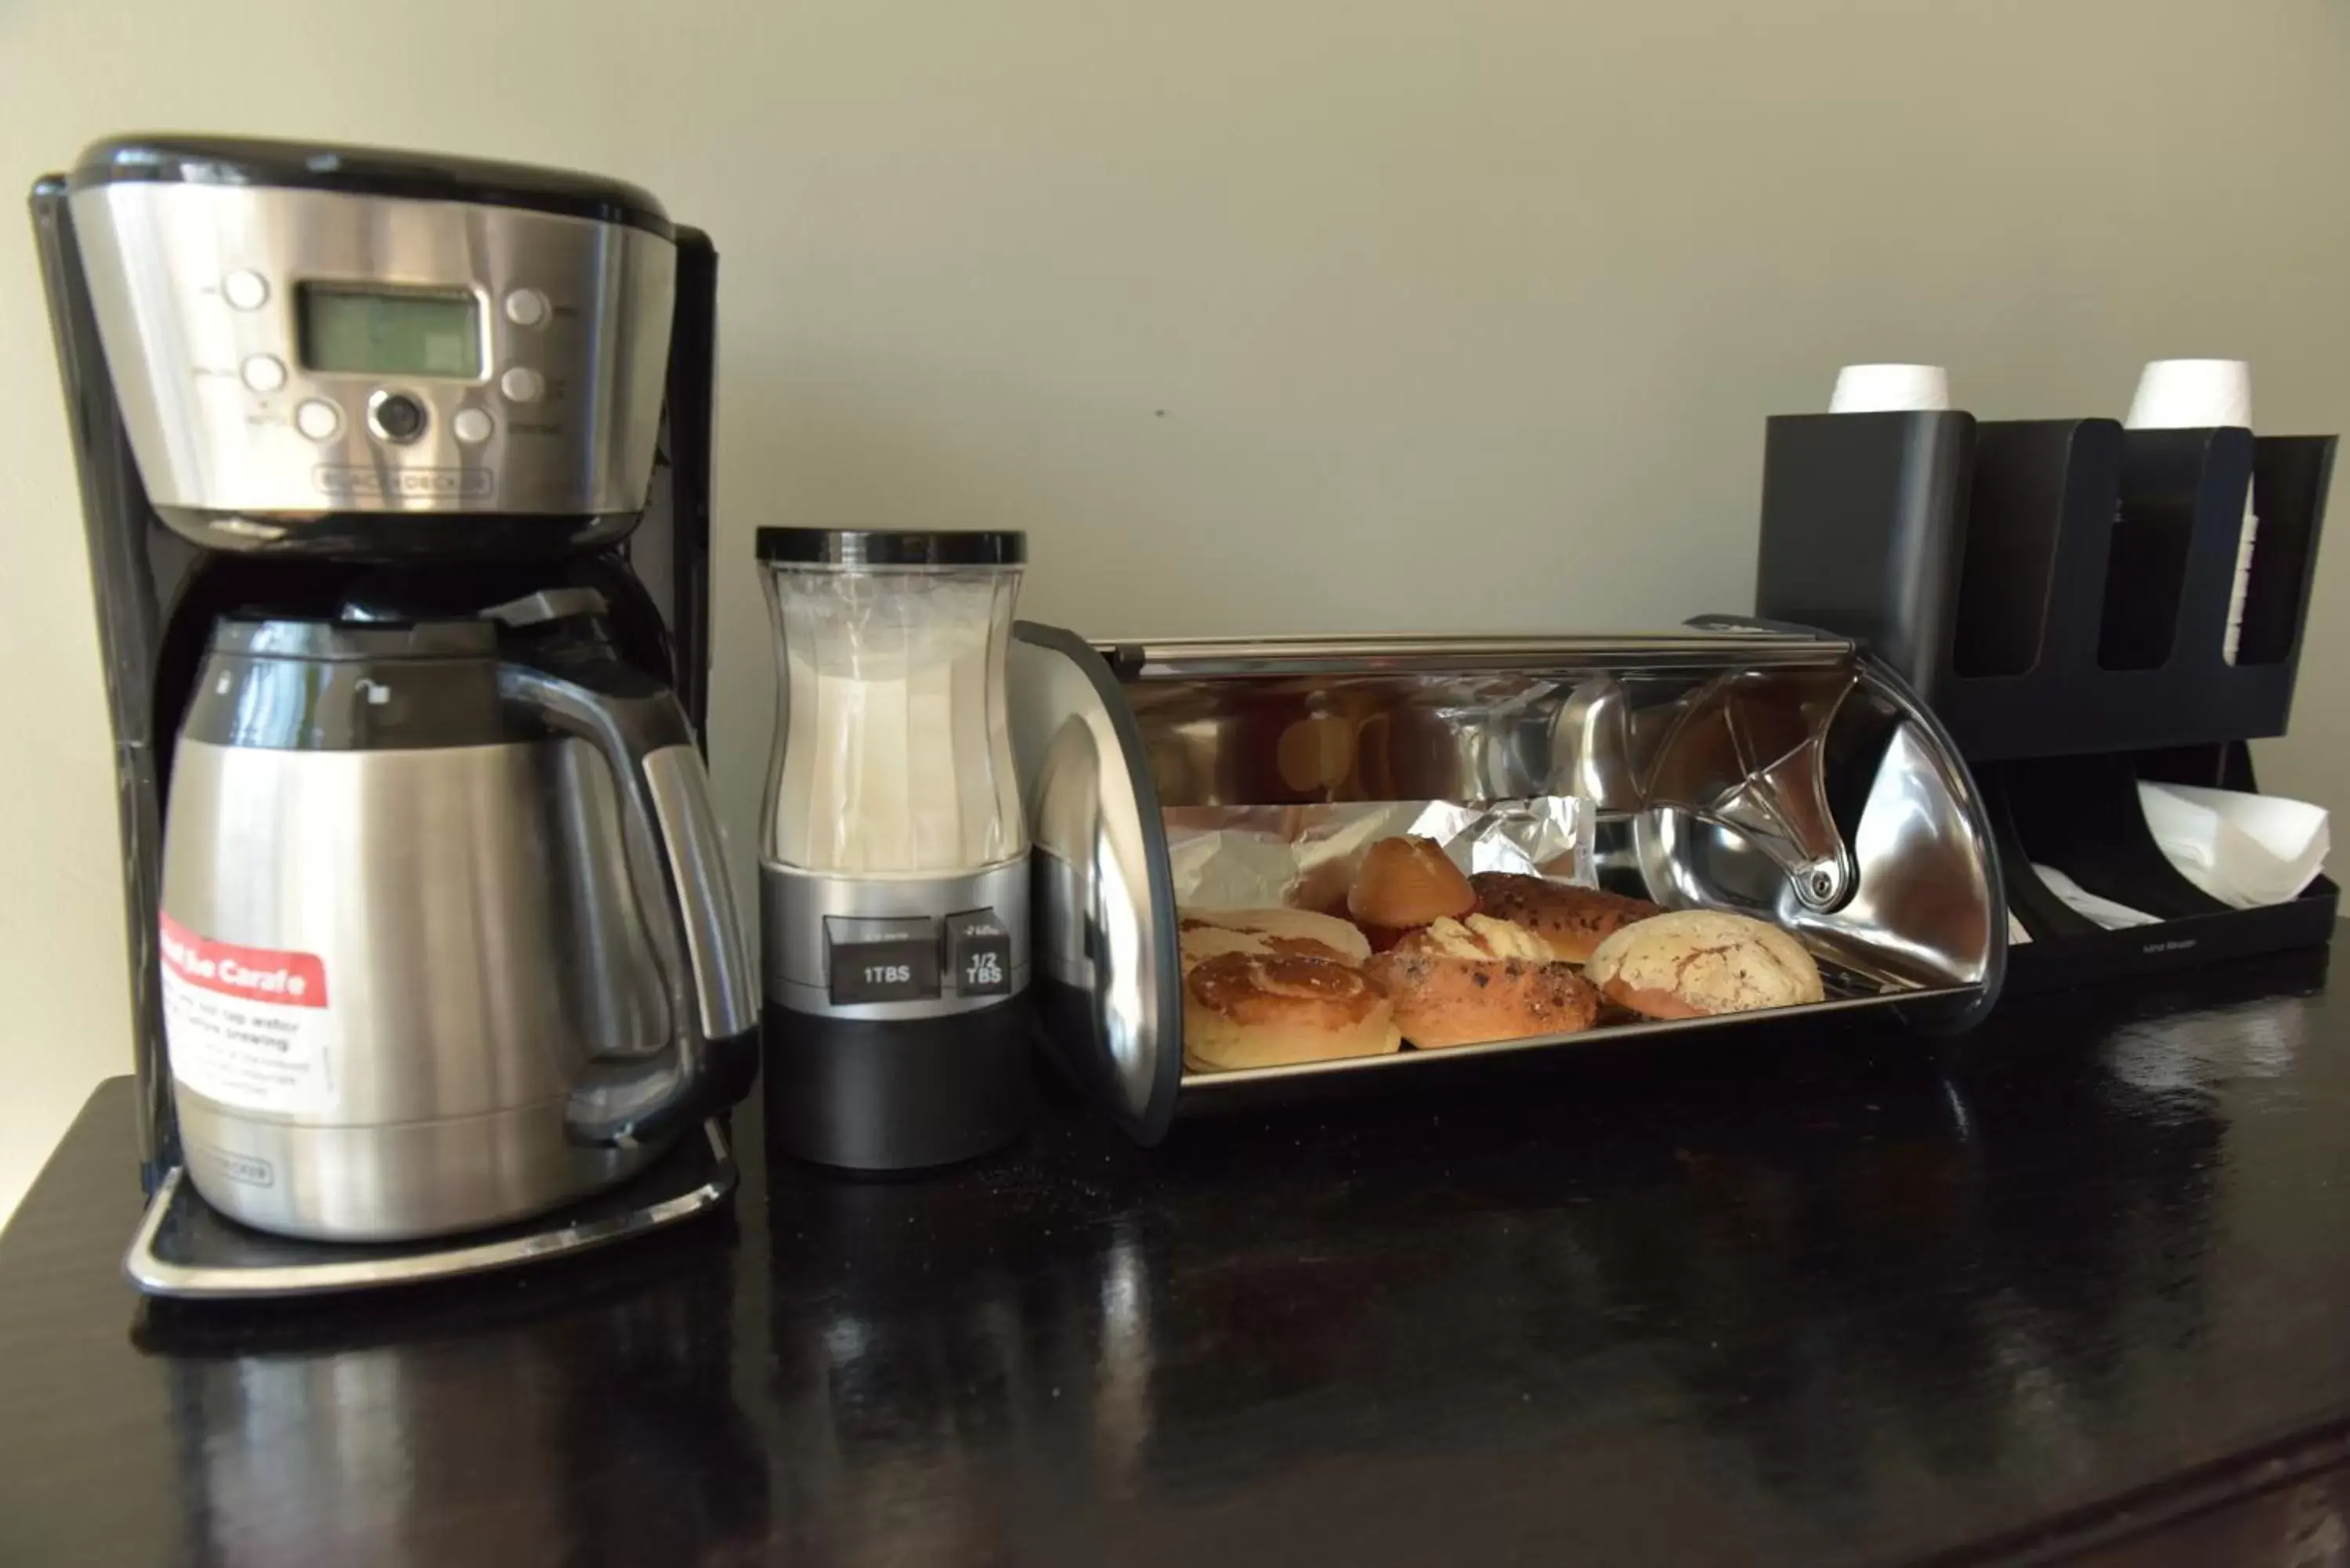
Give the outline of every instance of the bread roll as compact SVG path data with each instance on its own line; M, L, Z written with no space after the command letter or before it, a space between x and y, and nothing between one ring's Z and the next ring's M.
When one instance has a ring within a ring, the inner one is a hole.
M1470 879L1481 912L1527 929L1544 940L1554 958L1578 964L1586 962L1602 941L1619 929L1661 913L1659 907L1645 900L1531 875L1483 872Z
M1396 946L1395 951L1489 962L1516 958L1539 962L1552 961L1550 950L1539 937L1523 928L1478 912L1460 921L1446 918L1404 936Z
M1795 938L1766 922L1721 910L1686 910L1658 916L1624 928L1603 940L1585 969L1586 975L1607 1000L1650 1019L1683 1019L1820 1002L1825 992L1816 963Z
M1303 910L1274 908L1242 909L1185 909L1179 913L1179 942L1182 969L1187 973L1206 960L1227 953L1320 957L1356 965L1368 958L1371 949L1363 933L1347 920Z
M1347 898L1347 911L1358 923L1397 931L1425 926L1441 918L1458 919L1476 908L1477 898L1467 878L1434 841L1419 837L1399 836L1378 840L1368 846Z
M1366 971L1345 962L1318 957L1230 951L1207 959L1188 972L1184 986L1183 1047L1186 1064L1201 1070L1231 1070L1395 1052L1401 1045L1392 1005Z
M1389 995L1401 1033L1419 1049L1430 1049L1576 1032L1590 1026L1597 1014L1599 995L1572 965L1553 960L1533 934L1482 916L1471 916L1467 923L1442 920L1372 960L1367 971Z

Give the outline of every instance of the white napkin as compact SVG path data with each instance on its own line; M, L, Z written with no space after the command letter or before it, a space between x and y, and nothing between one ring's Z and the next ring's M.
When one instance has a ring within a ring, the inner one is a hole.
M2303 802L2199 786L2140 782L2141 805L2158 845L2181 875L2213 898L2238 909L2282 903L2297 898L2322 871L2331 845L2328 812Z
M2032 867L2043 884L2071 909L2105 929L2116 929L2160 923L2159 918L2090 893L2056 867L2035 862Z

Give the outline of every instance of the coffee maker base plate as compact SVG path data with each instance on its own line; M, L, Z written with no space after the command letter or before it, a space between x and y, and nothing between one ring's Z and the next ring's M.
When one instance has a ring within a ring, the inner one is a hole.
M723 1204L736 1185L737 1172L724 1131L713 1120L629 1182L560 1210L494 1231L401 1244L352 1244L298 1241L254 1231L224 1218L204 1202L182 1169L172 1168L153 1196L124 1263L132 1282L148 1294L182 1298L264 1298L320 1294L414 1283L476 1274L574 1253L679 1222Z

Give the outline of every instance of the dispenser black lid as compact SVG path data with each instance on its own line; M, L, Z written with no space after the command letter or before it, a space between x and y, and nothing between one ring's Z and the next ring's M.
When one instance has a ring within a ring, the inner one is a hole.
M1025 533L1018 530L954 531L847 530L793 527L762 527L755 534L756 558L763 562L851 566L1019 566L1026 559Z
M659 201L642 188L619 180L534 165L350 145L170 133L140 133L101 140L84 149L67 182L71 191L126 181L313 189L355 194L512 207L627 225L674 240L674 225Z

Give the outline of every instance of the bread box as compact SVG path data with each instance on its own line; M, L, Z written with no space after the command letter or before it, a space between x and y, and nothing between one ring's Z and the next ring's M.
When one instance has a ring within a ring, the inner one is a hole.
M1850 640L1799 628L1716 619L1659 636L1538 638L1328 638L1090 643L1060 628L1020 623L1009 654L1010 715L1034 840L1035 991L1049 1047L1076 1083L1143 1143L1160 1140L1175 1116L1272 1079L1304 1090L1340 1074L1409 1074L1435 1060L1565 1049L1604 1038L1726 1028L1836 1010L1892 1007L1907 1023L1945 1033L1972 1025L1994 1002L2006 964L2007 919L1992 836L1977 788L1940 725L1897 677ZM1483 1044L1216 1072L1185 1068L1177 881L1167 824L1214 807L1306 807L1339 802L1508 802L1572 796L1587 838L1577 864L1607 886L1676 909L1715 907L1755 914L1798 936L1821 966L1827 1000L1803 1008L1614 1026Z

